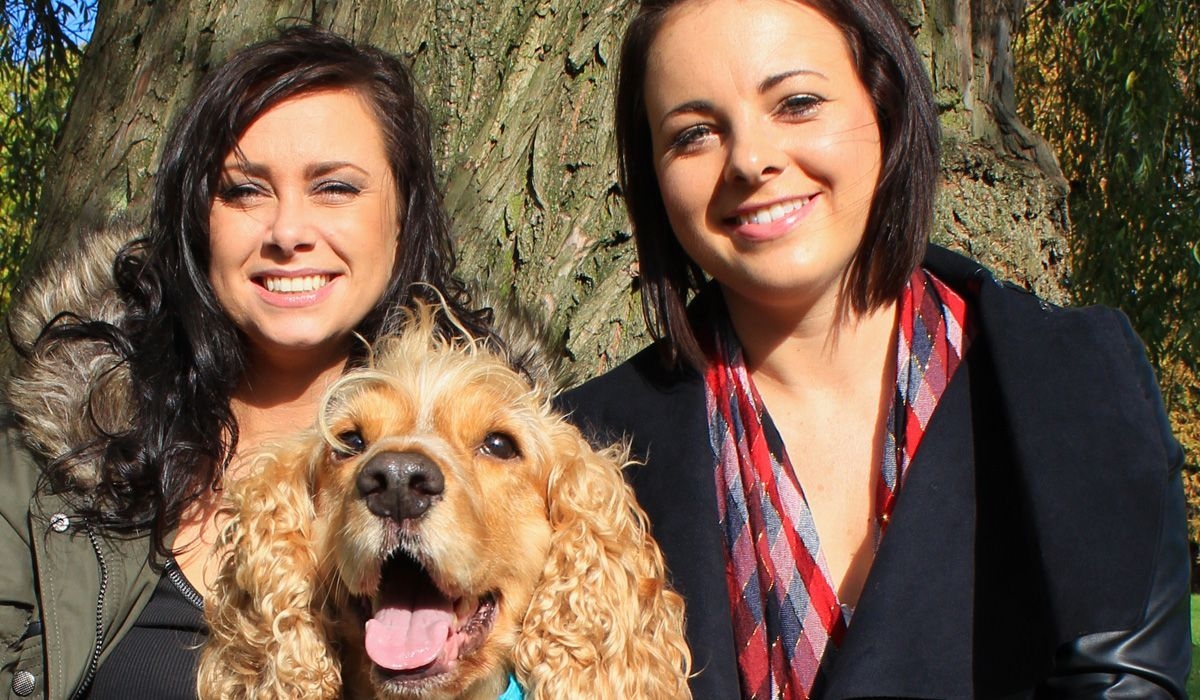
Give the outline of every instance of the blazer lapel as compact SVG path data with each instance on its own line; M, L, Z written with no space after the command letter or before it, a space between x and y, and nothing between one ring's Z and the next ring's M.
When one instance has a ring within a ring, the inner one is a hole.
M740 697L729 599L724 574L726 564L716 496L715 463L708 434L703 385L697 376L673 389L680 395L658 405L651 401L637 407L652 417L640 424L651 428L636 435L635 451L646 455L646 465L632 468L629 478L651 523L654 536L664 554L673 584L687 601L686 623L692 648L694 677L689 684L696 700Z
M963 698L972 696L972 638L974 595L974 537L976 512L969 368L970 353L966 364L958 370L941 398L897 499L891 523L880 545L843 644L832 664L823 698L833 699L862 697Z

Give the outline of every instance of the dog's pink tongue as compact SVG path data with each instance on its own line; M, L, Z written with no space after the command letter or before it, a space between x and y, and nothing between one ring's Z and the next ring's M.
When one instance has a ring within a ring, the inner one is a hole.
M449 640L454 619L448 601L426 601L446 604L432 607L416 606L411 608L397 607L383 607L365 625L365 647L368 655L374 663L386 669L398 671L409 670L430 664L437 660Z

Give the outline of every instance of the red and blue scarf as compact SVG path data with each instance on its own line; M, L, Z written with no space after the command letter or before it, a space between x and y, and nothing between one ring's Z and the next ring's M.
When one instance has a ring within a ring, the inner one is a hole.
M706 381L710 439L717 459L716 482L721 523L726 538L727 574L743 698L808 699L822 667L831 659L847 629L851 610L840 603L824 560L814 522L800 482L745 365L741 348L727 318L712 327ZM936 405L967 349L966 305L962 298L926 271L919 269L912 275L899 304L895 399L889 414L876 502L876 547L889 521L895 499Z

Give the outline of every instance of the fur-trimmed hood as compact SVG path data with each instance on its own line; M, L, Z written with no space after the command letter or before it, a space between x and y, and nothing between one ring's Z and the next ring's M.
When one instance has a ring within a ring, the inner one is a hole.
M120 247L141 233L135 227L119 224L79 236L42 269L10 308L7 319L12 340L17 351L4 394L29 448L47 460L57 459L74 448L91 442L97 435L96 425L111 431L125 426L129 420L128 371L112 348L96 340L61 343L35 349L35 341L48 322L64 313L80 319L119 323L126 312L113 280L113 261ZM75 467L72 478L81 488L95 482L98 465L84 462Z

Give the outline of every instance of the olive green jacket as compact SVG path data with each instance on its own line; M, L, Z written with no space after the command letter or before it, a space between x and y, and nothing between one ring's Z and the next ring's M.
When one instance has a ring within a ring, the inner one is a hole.
M71 698L83 695L98 665L133 623L152 593L159 576L149 565L150 537L106 538L74 514L64 499L38 489L43 466L94 435L94 420L106 426L120 425L128 419L124 374L111 369L118 363L106 347L80 342L69 347L41 348L17 363L4 388L4 407L0 409L0 698ZM85 318L117 320L124 310L112 287L111 264L116 248L131 232L120 230L101 236L81 236L84 245L60 258L11 309L8 320L18 346L30 349L41 328L60 311L69 310ZM94 480L96 465L84 463L71 472L83 495Z
M59 497L35 494L40 462L23 443L17 431L10 426L0 436L0 556L4 563L0 568L0 698L74 698L86 689L99 663L130 626L151 595L159 576L148 564L149 538L110 541L80 523Z

